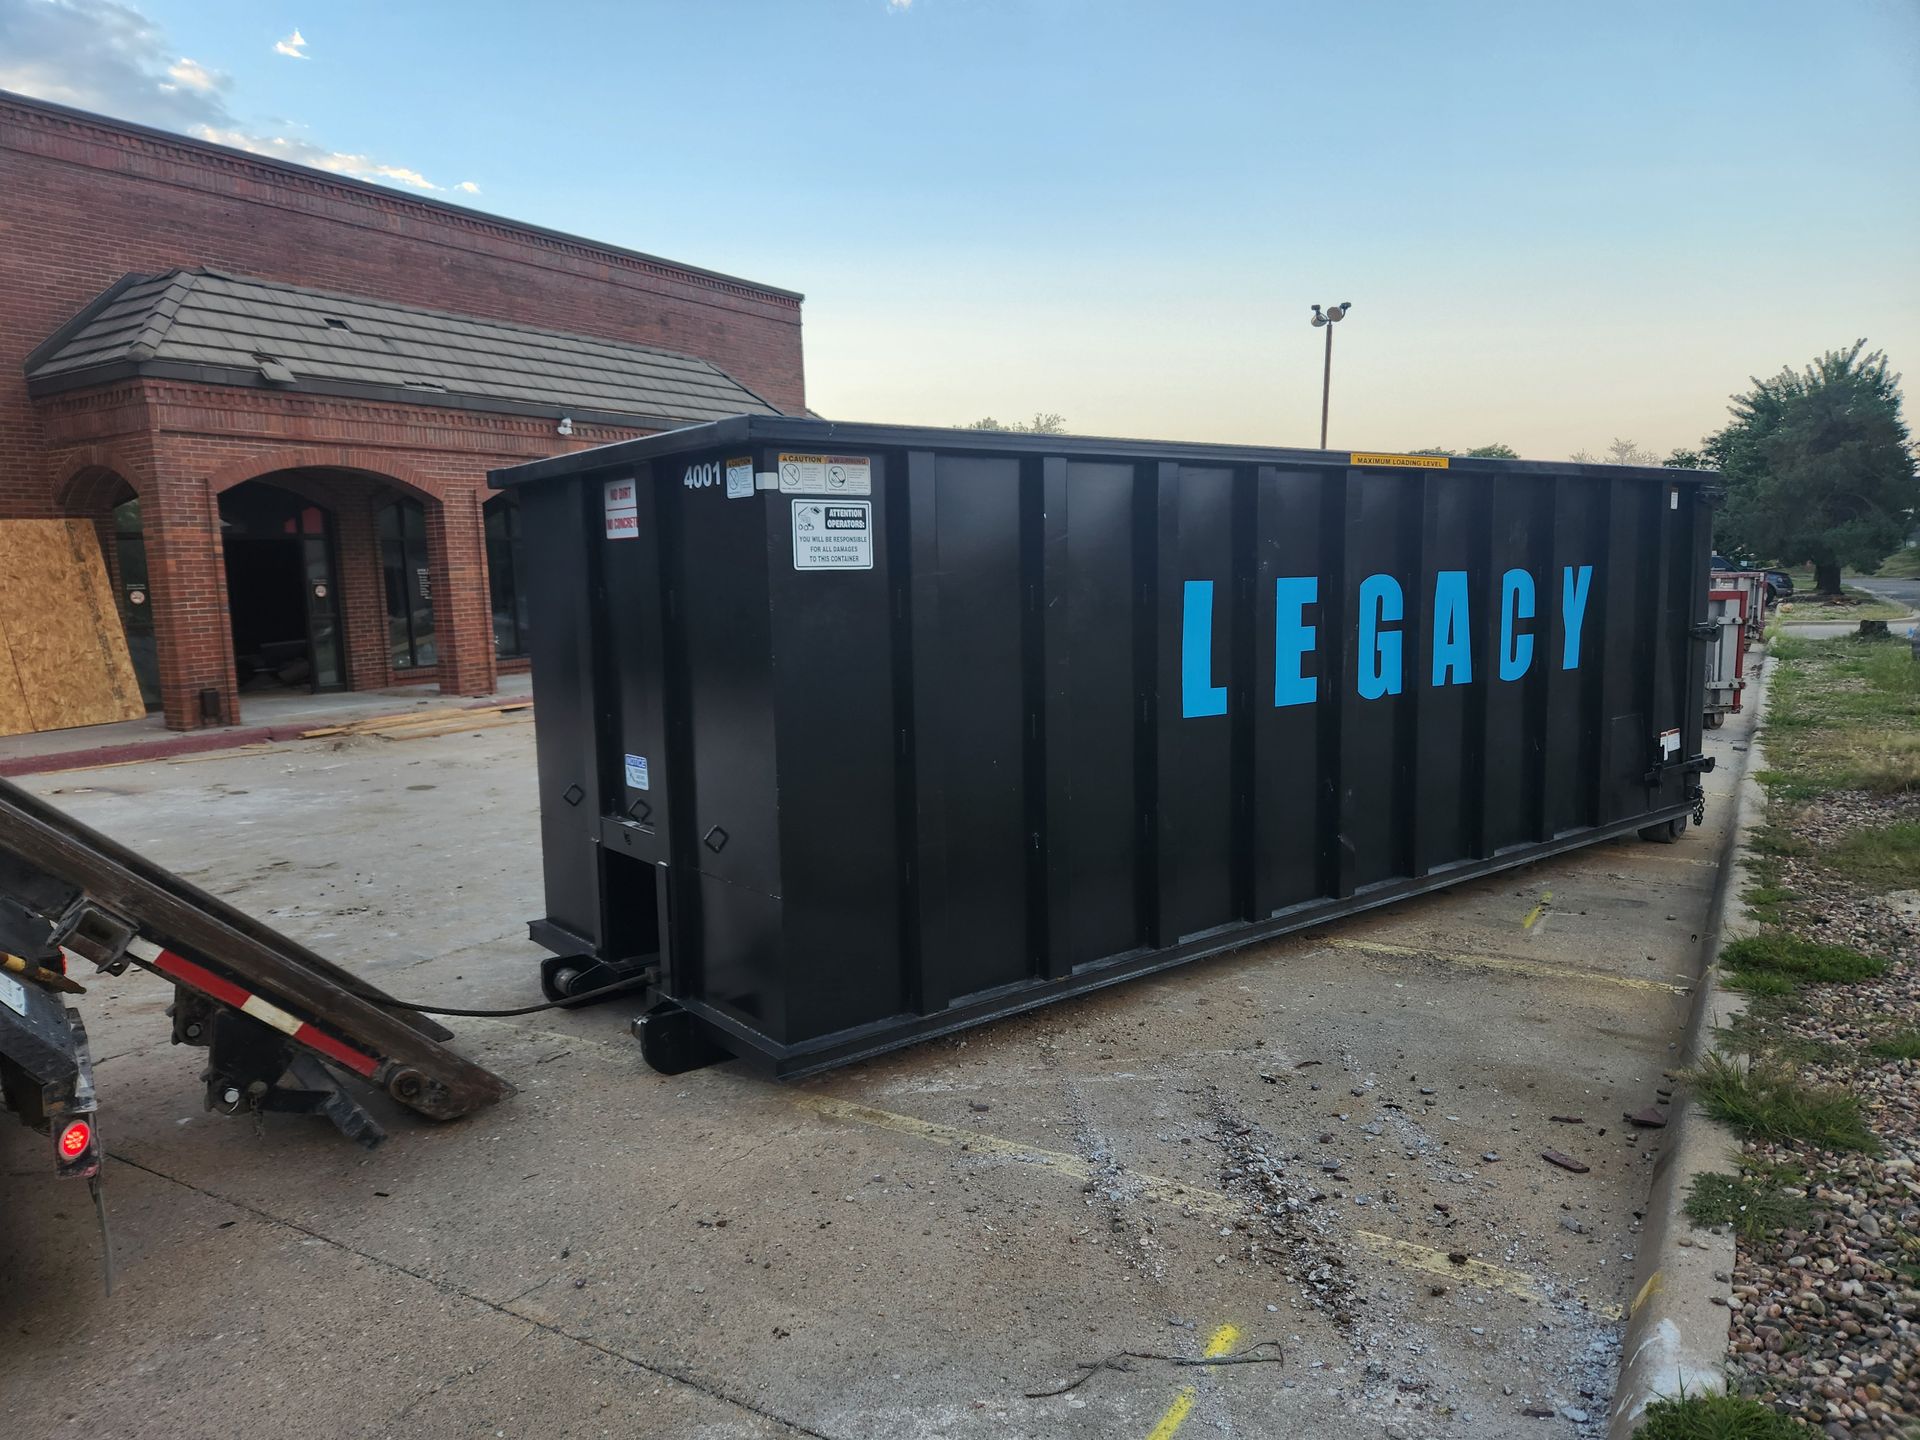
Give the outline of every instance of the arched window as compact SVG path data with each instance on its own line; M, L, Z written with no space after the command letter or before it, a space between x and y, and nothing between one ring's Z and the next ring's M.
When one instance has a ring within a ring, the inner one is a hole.
M438 661L426 539L424 507L416 499L402 498L382 508L378 514L378 533L383 566L391 662L393 669L411 669L434 665Z
M528 606L524 582L525 566L518 495L510 491L493 496L484 504L483 511L493 629L496 657L502 659L524 657L528 652Z

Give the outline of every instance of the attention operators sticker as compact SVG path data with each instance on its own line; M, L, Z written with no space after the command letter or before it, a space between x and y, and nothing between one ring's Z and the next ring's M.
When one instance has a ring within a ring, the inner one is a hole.
M873 568L872 507L868 501L843 502L796 500L792 502L794 568L798 570L867 570Z

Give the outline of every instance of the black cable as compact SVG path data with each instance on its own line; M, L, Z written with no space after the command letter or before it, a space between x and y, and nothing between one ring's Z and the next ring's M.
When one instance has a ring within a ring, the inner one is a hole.
M471 1018L503 1018L519 1016L557 1008L569 1008L615 994L637 989L652 983L655 977L649 974L638 975L577 995L571 995L558 1000L516 1008L495 1010L440 1007L401 1000L383 995L355 994L357 998L382 1007L410 1011L430 1015Z

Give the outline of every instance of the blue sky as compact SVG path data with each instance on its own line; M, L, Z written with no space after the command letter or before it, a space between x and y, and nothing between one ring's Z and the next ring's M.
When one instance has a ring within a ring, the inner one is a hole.
M0 0L0 83L383 178L488 210L804 291L810 401L829 416L936 423L1059 410L1075 430L1285 443L1317 438L1321 350L1309 303L1354 302L1335 339L1332 444L1389 448L1507 441L1529 455L1558 456L1627 436L1664 453L1722 422L1726 396L1747 380L1865 335L1909 373L1920 373L1920 5L1913 0L1632 4L1129 4L1114 0L708 0L704 3L362 3L358 0Z

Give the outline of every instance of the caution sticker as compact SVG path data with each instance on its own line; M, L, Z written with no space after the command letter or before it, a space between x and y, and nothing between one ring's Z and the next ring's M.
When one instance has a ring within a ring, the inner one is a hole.
M798 570L864 570L873 568L872 505L865 501L837 503L828 501L796 500L792 502L794 568Z
M730 499L751 498L755 489L753 461L749 458L730 459L725 462L725 481L726 497Z
M778 485L783 494L871 495L871 462L869 457L857 456L801 454L781 453L778 458Z
M1360 452L1352 452L1350 456L1350 465L1357 467L1438 469L1449 469L1449 457L1444 456Z

